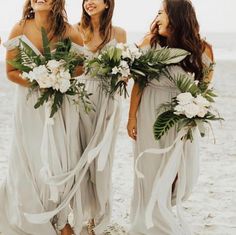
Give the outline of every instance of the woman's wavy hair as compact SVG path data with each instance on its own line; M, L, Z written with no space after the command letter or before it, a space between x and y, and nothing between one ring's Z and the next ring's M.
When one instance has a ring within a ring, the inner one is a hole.
M113 0L103 0L105 4L109 7L105 9L100 18L100 27L99 29L100 35L103 41L102 42L97 48L99 50L103 48L111 39L112 33L112 19L115 5L115 1ZM84 36L84 40L85 44L90 41L93 35L94 29L91 20L91 18L87 13L84 8L84 4L86 0L83 0L82 5L83 12L82 13L81 21L79 24L81 28L82 32Z
M163 2L165 10L167 13L169 21L168 29L171 36L166 37L159 35L158 30L159 27L157 23L157 19L154 20L151 25L151 46L154 47L158 44L162 46L167 46L169 47L180 48L188 51L192 54L188 56L181 62L181 66L185 71L190 72L195 74L195 80L203 80L203 69L202 54L207 44L204 40L201 39L199 31L200 29L199 25L194 8L190 0L164 0Z
M64 36L66 32L66 27L68 23L67 14L65 8L65 0L53 0L52 3L52 7L50 16L51 28L50 34L57 37L61 37L60 38ZM31 5L31 1L30 0L26 0L24 6L23 10L22 21L24 21L28 19L34 19L35 15L35 13Z

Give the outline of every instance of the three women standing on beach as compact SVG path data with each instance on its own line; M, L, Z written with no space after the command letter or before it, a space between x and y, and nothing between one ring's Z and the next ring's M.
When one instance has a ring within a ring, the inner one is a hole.
M55 118L54 124L51 128L50 147L45 151L41 146L46 126L45 121L45 112L44 108L34 109L33 106L40 94L35 93L27 100L28 82L20 77L20 72L7 65L7 72L9 79L18 84L16 107L14 118L15 122L13 142L9 162L9 171L6 179L0 188L0 198L3 203L0 207L0 230L7 235L24 235L28 234L37 235L56 235L59 229L62 235L80 234L85 222L89 234L101 234L109 223L111 212L111 175L114 153L114 148L121 115L119 96L111 98L102 92L97 79L83 74L77 78L85 84L87 91L93 94L90 98L95 112L86 113L82 110L77 111L72 102L65 102ZM69 37L72 41L74 50L92 57L97 55L104 47L126 42L126 34L124 30L111 24L114 8L114 0L83 0L82 5L83 11L81 21L73 27L68 24L65 12L65 1L26 0L23 17L20 23L15 26L6 45L8 49L7 59L12 61L16 56L16 47L21 39L39 55L42 55L41 27L45 28L52 44L63 38ZM198 135L196 130L193 143L187 142L185 148L186 158L177 163L172 152L165 155L144 154L145 161L140 161L139 167L144 175L144 179L135 178L131 218L132 224L130 233L134 235L181 234L185 232L185 227L181 228L174 221L171 210L171 204L179 203L188 197L196 181L198 173ZM156 48L165 46L182 48L192 53L180 65L169 68L170 74L193 73L196 80L204 79L202 71L204 67L209 65L213 59L210 46L200 38L198 23L191 2L187 0L165 0L162 8L152 25L150 35L149 33L139 47L144 48L152 47ZM170 101L178 92L163 75L159 81L152 81L142 92L136 83L132 92L128 126L128 135L135 140L135 158L149 148L162 148L171 145L178 134L174 128L157 143L152 136L152 126L156 117L156 110L160 104ZM42 154L47 154L52 157L48 163L57 184L47 184L43 178L44 159ZM167 186L167 191L160 195L153 195L155 181L159 181ZM72 209L74 216L74 226L73 231L68 222L68 216ZM167 172L167 179L163 176L167 165L171 163L175 165L173 172ZM185 188L182 197L178 198L178 189L181 185ZM93 161L85 164L91 156ZM182 170L186 173L185 177L181 174Z

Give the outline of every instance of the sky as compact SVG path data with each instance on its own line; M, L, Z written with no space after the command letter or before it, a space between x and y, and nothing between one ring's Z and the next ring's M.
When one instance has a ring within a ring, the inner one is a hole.
M192 0L195 7L200 24L202 32L236 32L236 18L235 14L236 4L236 0ZM162 0L115 0L116 4L114 16L113 20L113 24L124 28L128 31L135 32L146 32L148 29L151 22L154 18L158 10ZM9 31L16 22L20 19L24 0L7 0L0 6L0 31ZM66 0L68 17L70 22L74 23L79 21L81 13L81 0Z

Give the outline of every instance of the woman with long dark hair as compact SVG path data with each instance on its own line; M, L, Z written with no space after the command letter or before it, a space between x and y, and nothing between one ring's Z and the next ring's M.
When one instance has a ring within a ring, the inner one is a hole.
M16 104L14 115L14 125L13 140L9 160L9 169L5 180L0 187L0 198L1 202L0 211L0 232L9 235L57 235L59 230L61 230L61 235L67 235L73 232L67 222L70 211L69 205L66 206L46 222L38 221L33 221L30 218L32 214L37 214L53 210L58 207L69 193L74 181L73 179L60 187L49 185L46 181L49 170L52 175L64 173L70 170L77 161L78 153L78 143L76 134L78 116L74 104L66 99L63 103L62 108L55 114L54 125L50 127L52 135L49 138L47 135L45 128L47 124L45 118L45 106L35 109L34 106L40 96L40 92L32 92L28 98L29 86L27 80L23 79L20 71L7 64L7 75L9 79L17 85ZM62 39L69 38L76 44L82 45L82 38L72 26L68 24L65 8L65 0L49 0L45 1L41 0L26 0L24 6L22 19L12 30L9 39L5 44L7 50L7 61L15 59L18 53L17 46L19 46L21 41L25 42L38 56L43 55L43 48L41 32L42 26L46 31L53 51L56 42ZM46 135L48 139L45 140L48 145L42 148L42 141ZM48 161L45 166L45 160Z
M177 136L177 130L173 128L157 142L153 135L153 125L156 119L157 111L160 105L171 101L171 99L179 94L178 90L168 78L163 74L158 81L153 79L142 92L139 85L135 83L132 92L128 123L127 128L129 136L135 140L135 160L141 153L143 156L138 163L138 167L143 174L144 178L135 177L131 214L131 227L130 231L132 235L169 235L192 234L182 217L181 202L188 198L197 180L199 169L198 139L199 136L197 131L194 132L194 138L193 142L187 141L184 146L184 156L179 163L174 160L177 153L172 150L164 154L146 153L145 150L154 149L162 149L172 145ZM148 48L171 47L184 49L191 53L178 65L168 67L169 74L173 77L183 74L190 73L195 81L211 80L212 73L205 77L203 72L204 68L209 66L213 61L213 56L211 48L208 43L201 38L199 32L199 25L191 1L187 0L164 0L156 18L151 25L150 33L146 36L140 46L142 48ZM172 206L177 204L177 216L180 220L178 224L172 211ZM157 188L161 184L164 188Z
M95 77L90 77L86 75L81 75L80 80L86 84L86 88L88 92L93 94L90 98L93 104L94 111L88 114L80 112L80 127L79 131L81 136L82 158L92 155L97 157L93 160L81 184L81 188L78 190L74 199L75 203L73 209L77 211L81 207L80 213L75 215L75 219L84 222L89 222L88 230L89 234L101 234L109 222L111 213L111 173L113 162L115 142L120 122L120 101L119 96L109 97L102 89L99 84L99 80ZM113 46L118 43L126 43L126 33L123 29L112 25L112 20L115 2L114 0L83 0L82 5L83 10L82 14L81 21L75 26L82 35L84 46L83 50L86 55L91 56L96 56L104 47Z

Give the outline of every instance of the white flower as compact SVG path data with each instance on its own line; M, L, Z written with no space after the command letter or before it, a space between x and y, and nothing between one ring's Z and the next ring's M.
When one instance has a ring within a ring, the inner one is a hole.
M181 93L177 96L177 100L180 105L184 105L191 104L193 102L194 98L190 92L184 92L186 93Z
M121 73L123 77L128 77L130 74L130 69L128 63L126 61L122 60L120 63L120 67L119 65L120 69L120 73Z
M128 64L125 60L121 60L120 64L120 68L121 67L124 69L129 69L129 65Z
M197 116L197 115L199 112L200 111L199 106L193 103L191 103L184 106L184 114L185 114L187 118L192 118L196 116Z
M112 74L116 74L120 72L120 70L116 65L112 70Z
M207 108L203 107L199 107L199 111L197 115L197 116L202 118L207 114L208 110Z
M129 48L131 54L133 59L138 59L142 54L140 50L137 46L133 45L130 45Z
M47 69L44 65L40 65L40 66L34 68L32 72L31 70L28 75L28 77L30 80L31 81L36 80L38 83L41 89L42 88L48 88L52 86L49 76L49 73Z
M122 56L124 59L127 58L132 59L132 56L130 51L128 50L123 50L122 52Z
M51 85L53 85L51 80L49 76L44 76L46 77L42 77L39 79L37 81L41 89L42 88L49 88L53 86Z
M27 80L25 79L29 79L29 74L27 72L23 72L20 76L24 79Z
M178 105L174 108L175 112L173 112L177 115L184 114L184 106L180 105Z
M60 71L60 77L64 79L69 80L71 79L71 74L70 76L69 70L64 70L64 68L61 68Z
M59 88L61 93L63 93L67 92L70 87L70 81L67 79L62 79L59 84Z
M130 69L129 68L127 69L123 69L120 71L122 76L125 77L129 77L130 75Z
M116 48L123 50L125 50L125 44L123 43L118 43L116 46Z
M205 98L201 95L196 95L198 96L194 99L194 103L195 103L200 106L207 107L211 106L210 105L210 102Z
M54 60L50 60L49 62L48 60L47 66L48 70L49 68L52 73L57 73L62 65L66 62L62 60L58 61Z

